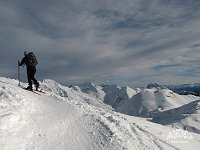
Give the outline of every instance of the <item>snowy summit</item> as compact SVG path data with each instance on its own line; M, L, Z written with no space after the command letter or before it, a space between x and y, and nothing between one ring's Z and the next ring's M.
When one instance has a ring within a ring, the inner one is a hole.
M133 89L129 87L121 87L113 85L105 85L97 86L92 83L86 83L81 85L66 87L52 80L45 80L39 84L45 93L28 91L18 86L17 80L0 77L0 149L3 150L141 150L152 149L150 150L162 149L167 150L172 149L191 150L198 150L200 146L200 123L199 111L200 101L198 96L190 95L180 95L166 88L157 88ZM28 85L24 83L20 84L24 87Z

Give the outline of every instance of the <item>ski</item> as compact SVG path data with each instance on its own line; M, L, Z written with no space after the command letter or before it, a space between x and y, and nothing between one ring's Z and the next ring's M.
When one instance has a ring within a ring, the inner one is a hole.
M46 92L42 90L34 90L34 91L46 94Z
M40 95L42 95L34 90L31 90L33 91L26 89L28 88L22 87L23 90L24 88L24 90L32 92L36 94Z
M34 92L35 91L46 94L46 93L41 87L40 85L37 89L35 86Z
M35 89L34 87L32 91L20 85L19 87L20 87L28 91L39 94L40 96L40 93L45 94L46 94L46 92L40 88L36 90L36 87Z
M44 94L45 94L49 93L45 91L39 86L39 88L37 91L36 88L35 89L34 87L32 91L27 89L23 86L20 84L17 85L9 83L2 81L0 81L2 83L14 86L17 86L25 90L35 93L39 95ZM40 94L40 93L41 93L42 94Z

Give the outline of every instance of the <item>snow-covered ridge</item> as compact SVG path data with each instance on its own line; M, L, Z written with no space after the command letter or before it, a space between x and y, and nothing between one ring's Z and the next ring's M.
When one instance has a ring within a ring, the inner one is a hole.
M45 79L44 81L43 79L42 86L41 84L43 90L56 94L54 95L58 95L62 97L67 97L68 95L67 96L67 91L63 89L64 87L60 84L56 82L53 80L49 79Z
M82 92L91 95L99 95L99 97L101 97L103 102L112 106L115 110L125 114L150 117L151 116L149 116L151 112L163 111L171 109L176 108L189 103L198 99L199 99L199 97L192 95L180 95L163 86L160 86L156 84L151 84L146 88L142 89L136 88L138 89L133 89L129 87L122 87L115 85L103 85L97 86L92 83L86 83L76 86L77 89ZM132 107L131 109L129 108Z
M174 115L178 112L173 110L181 110L178 108L193 109L197 109L190 106L196 107L189 104L199 100L200 98L196 96L192 95L180 95L167 88L166 86L161 86L157 84L150 84L145 88L141 89L137 88L138 89L133 89L129 87L122 87L115 85L104 85L96 86L93 84L88 84L87 82L86 86L76 86L83 90L79 90L88 94L92 97L94 96L99 98L105 103L111 106L116 111L121 113L130 115L135 116L150 118L152 118L154 122L159 118L166 119L159 116L163 114L170 112L169 114ZM188 115L183 118L178 120L176 117L170 117L170 115L167 117L172 121L165 125L172 126L176 126L180 128L185 129L190 127L190 131L194 132L199 133L200 129L199 122L200 124L200 120L194 118L200 117L200 113L198 111L194 116ZM189 122L183 121L183 119L189 119ZM157 121L157 123L162 123L161 121ZM95 95L100 95L99 97Z
M154 116L152 121L158 123L165 125L173 124L175 126L179 128L182 128L188 131L194 132L200 134L200 123L199 125L200 119L200 100L196 100L188 104L181 106L177 108L172 109L159 113Z
M177 93L184 95L192 94L193 95L200 96L200 83L197 83L193 84L188 84L178 85L174 85L168 86L170 89Z
M143 92L149 91L153 96L154 92L149 89L139 90L132 89L128 87L118 87L114 90L110 87L106 89L105 86L92 86L97 89L91 92L82 91L79 86L73 86L69 87L63 86L52 80L45 80L40 83L46 94L27 91L17 86L19 81L0 77L0 150L14 150L18 149L23 150L56 150L54 149L65 150L67 149L74 150L78 149L83 150L120 150L163 149L192 149L196 150L199 149L200 143L200 134L188 133L187 134L189 138L186 139L186 143L180 143L179 141L184 139L176 139L178 142L174 142L169 138L173 132L175 128L168 127L150 122L145 119L139 117L129 116L113 111L114 108L104 103L104 99L108 93L114 94L115 98L121 96L125 98L129 101L135 96ZM24 83L21 83L22 86L28 86ZM195 106L197 109L197 105L190 105L190 107ZM114 92L117 92L115 96Z
M84 83L80 85L68 87L63 86L59 84L54 81L50 80L48 85L51 90L58 91L63 91L61 92L54 92L62 96L62 92L67 94L64 94L70 96L72 92L77 96L83 101L91 104L97 106L104 106L104 108L112 109L116 111L121 113L126 114L133 116L137 116L141 117L152 118L154 122L163 124L158 118L163 114L167 113L175 115L177 111L173 111L179 108L187 108L188 105L193 102L200 99L199 97L192 95L180 95L165 87L166 86L161 86L157 84L151 84L146 88L141 89L137 88L138 89L133 89L129 87L122 87L115 85L101 85L97 86L92 83ZM200 126L196 124L200 123L200 120L194 118L200 117L200 113L198 111L197 113L185 116L185 117L179 120L175 117L170 118L171 122L165 125L172 126L176 126L180 128L185 129L190 126L190 131L194 132L199 133L200 129ZM47 86L47 81L42 82ZM109 108L106 104L107 104L113 108ZM183 121L189 119L189 122ZM190 107L187 109L192 109ZM175 113L170 113L172 112L176 112Z

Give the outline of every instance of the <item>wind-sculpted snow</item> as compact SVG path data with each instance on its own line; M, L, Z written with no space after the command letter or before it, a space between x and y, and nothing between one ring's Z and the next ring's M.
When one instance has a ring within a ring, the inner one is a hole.
M196 96L192 95L180 95L170 90L165 87L154 84L149 85L147 89L133 89L129 87L120 87L116 85L106 85L96 86L92 84L93 89L90 91L87 91L91 97L95 97L93 95L99 95L100 88L103 92L100 96L103 102L111 106L116 111L125 114L136 116L149 118L153 118L153 121L157 123L163 123L159 121L156 122L154 116L160 116L160 114L166 114L164 112L173 112L175 109L180 107L187 108L187 106L200 98ZM179 118L173 117L178 115L174 113L170 113L172 116L168 115L167 118L163 117L159 117L165 120L170 120L170 122L166 125L176 127L183 129L187 129L198 134L200 130L200 122L198 118L200 113L198 112L195 114L187 115L178 119ZM99 98L96 96L94 101ZM190 109L196 109L195 107ZM90 89L92 88L88 88L88 90Z
M48 79L47 79L43 81L41 86L42 86L43 89L49 92L53 93L62 97L67 97L67 93L64 89L63 91L63 86L56 82L52 80Z
M181 142L183 137L178 137L173 136L173 132L180 133L172 128L150 122L143 118L131 116L116 112L108 105L103 102L108 91L112 92L113 90L106 90L101 86L93 86L97 89L90 93L83 92L78 86L68 87L63 86L51 80L46 80L40 83L46 92L45 94L37 94L23 89L17 86L18 81L0 77L0 149L3 150L71 150L125 150L167 149L191 149L195 150L199 149L200 143L200 134L189 133L185 142ZM119 96L124 96L130 101L133 97L141 92L140 90L135 90L128 88L119 88L115 98ZM20 83L24 86L28 84ZM98 93L94 94L96 90Z
M111 105L116 111L130 115L140 116L145 117L151 117L152 114L179 107L183 105L187 104L199 98L197 97L192 95L188 95L186 96L180 95L166 88L162 88L142 89L133 89L129 87L121 87L114 85L103 85L102 87L102 91L104 91L104 95L105 95L102 100L105 103Z
M146 117L150 117L155 113L160 112L178 107L193 101L197 99L197 97L193 96L182 96L175 93L167 89L156 90L150 89L146 89L142 90L138 93L134 95L129 99L127 99L123 105L121 105L117 108L116 109L117 111L131 115Z
M188 104L181 106L177 108L172 109L159 113L154 116L152 121L158 123L165 125L172 125L182 129L200 134L200 100L196 100Z

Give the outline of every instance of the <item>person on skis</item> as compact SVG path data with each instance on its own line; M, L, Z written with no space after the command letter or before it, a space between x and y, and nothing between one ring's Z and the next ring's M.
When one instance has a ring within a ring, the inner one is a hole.
M35 85L37 91L38 90L39 84L39 82L35 79L34 75L35 77L36 70L36 66L38 63L36 58L34 54L32 53L34 52L29 52L28 54L25 50L24 55L24 56L22 60L20 61L22 62L18 62L19 67L20 66L24 65L22 66L26 65L27 70L27 74L28 84L29 84L27 88L25 89L32 91L33 91L32 82L32 80Z

